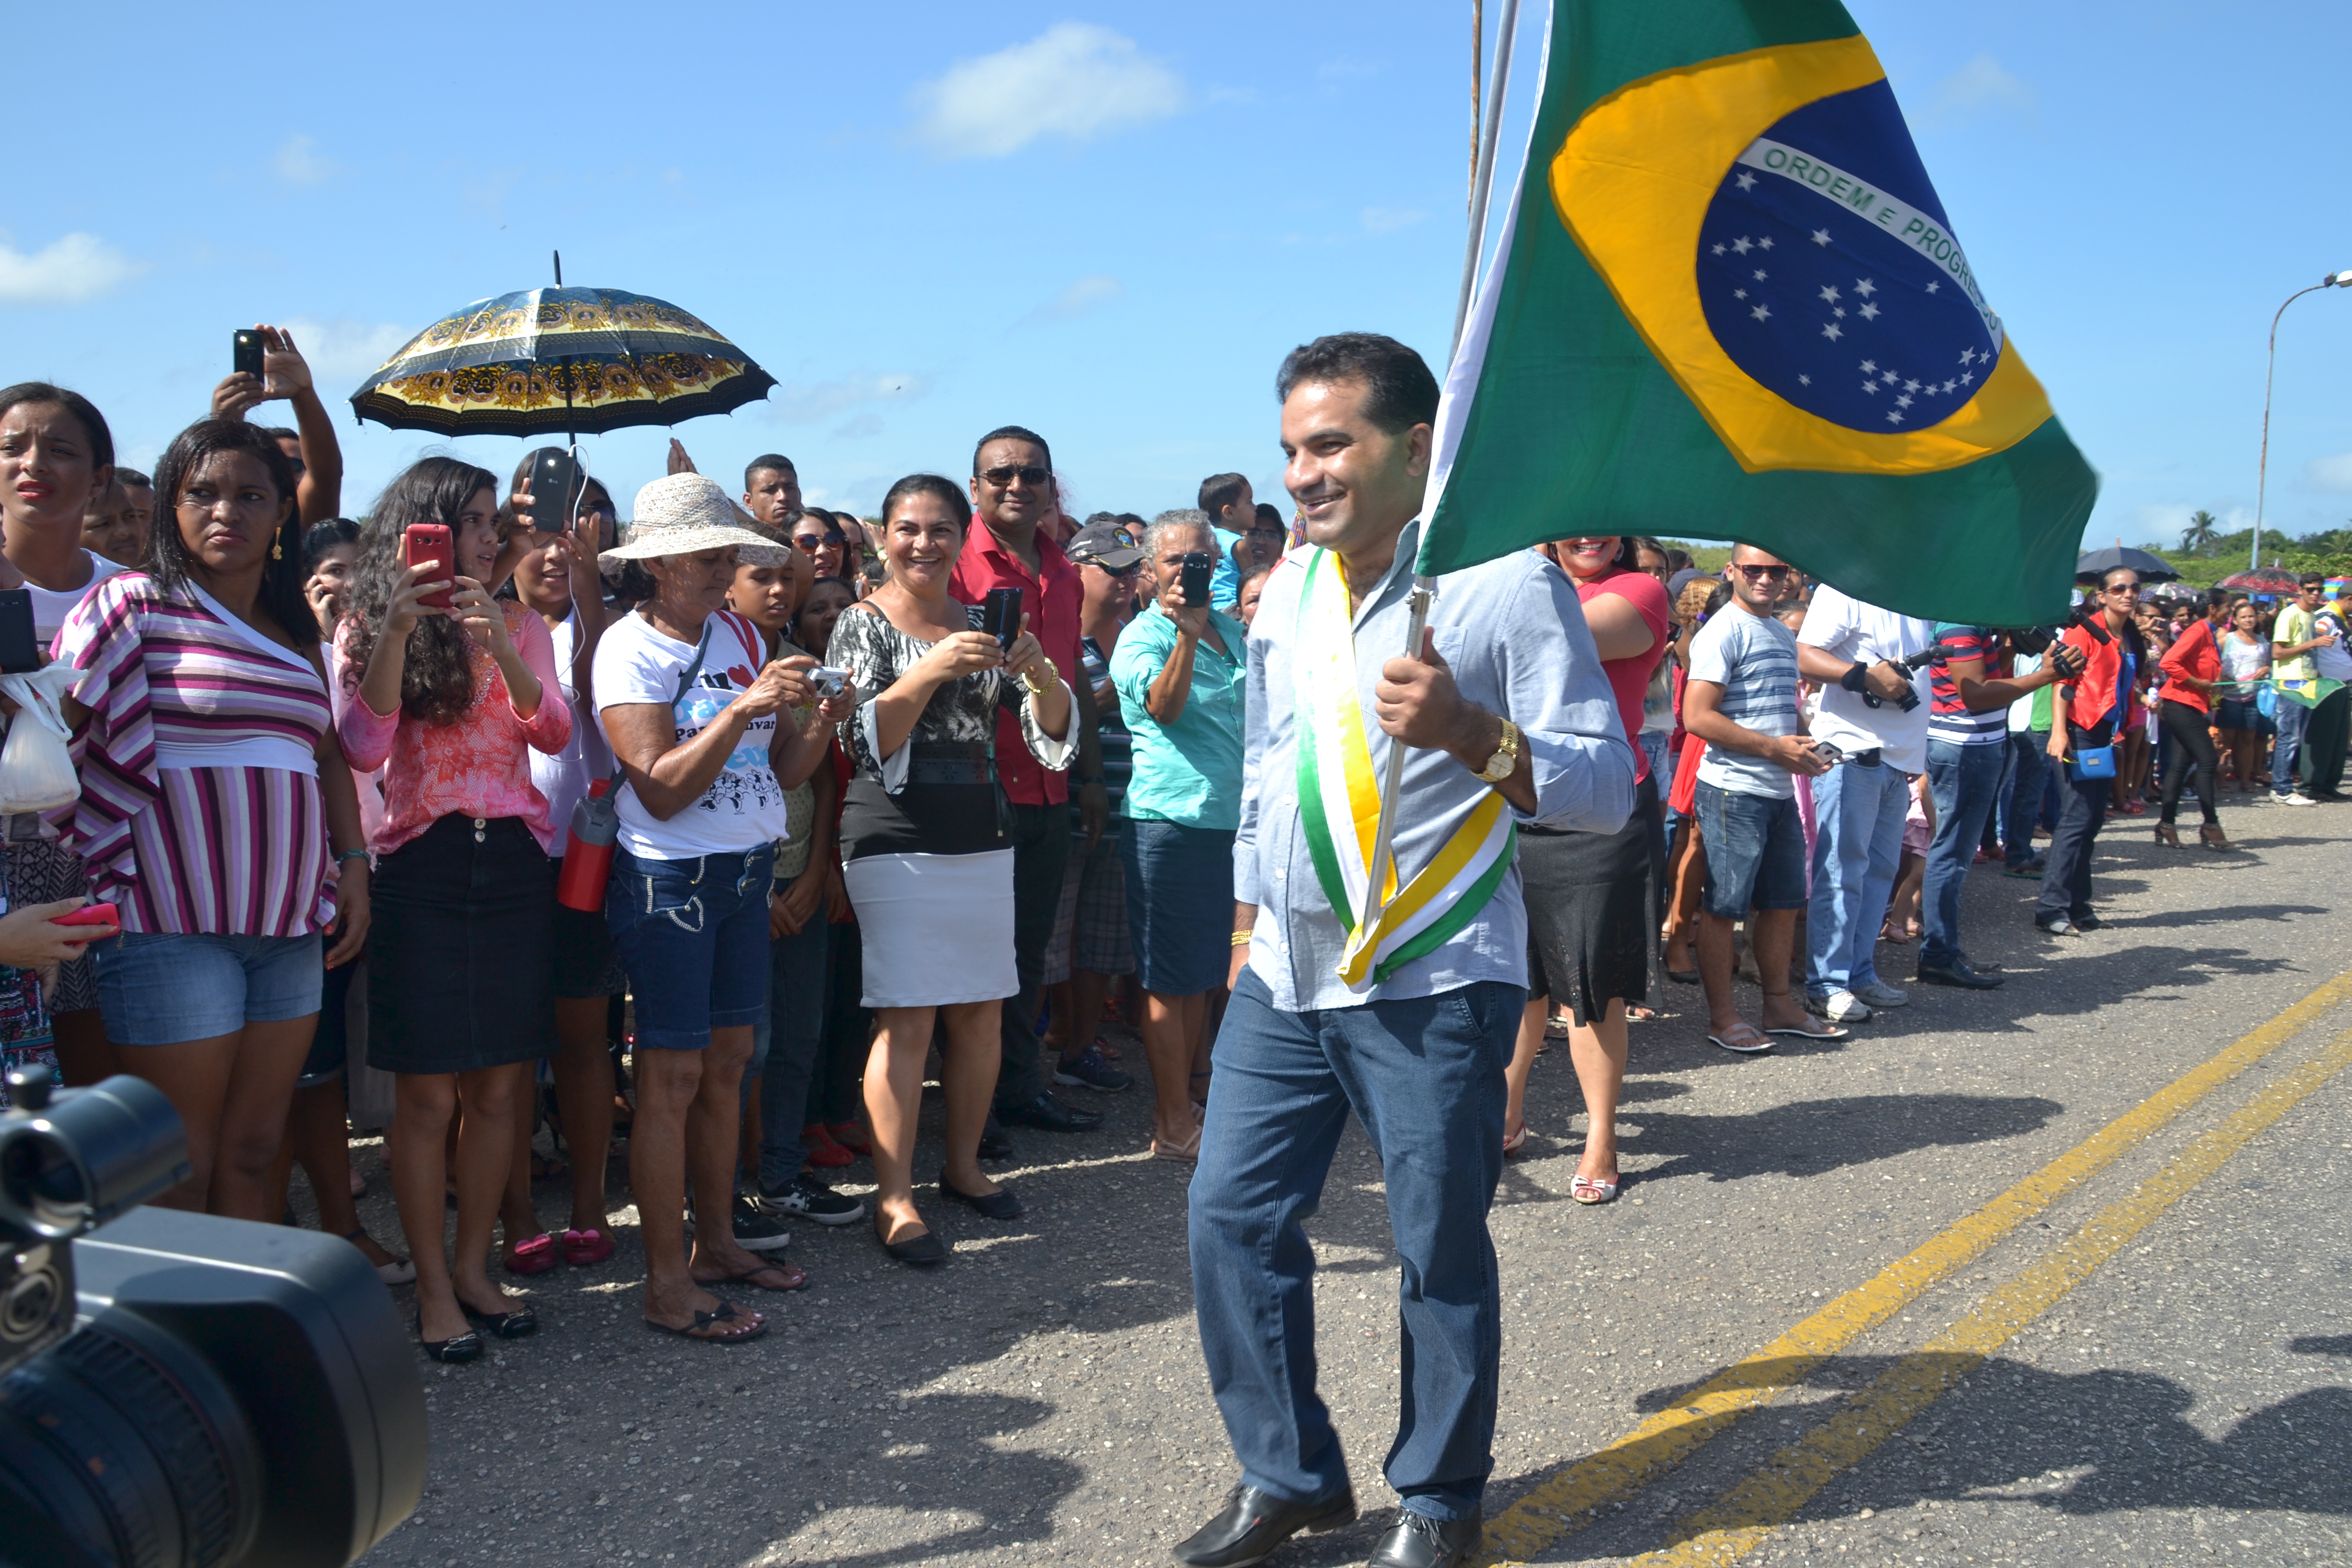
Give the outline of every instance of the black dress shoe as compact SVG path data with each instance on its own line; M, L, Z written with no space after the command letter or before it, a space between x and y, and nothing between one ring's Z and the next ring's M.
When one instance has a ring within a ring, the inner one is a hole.
M1088 1130L1099 1125L1105 1118L1099 1113L1076 1110L1061 1105L1047 1092L1026 1103L1000 1109L997 1114L1002 1122L1061 1132L1072 1132Z
M982 1160L997 1161L1013 1159L1015 1152L1012 1140L1000 1129L992 1124L984 1128L978 1143L977 1157Z
M1482 1517L1476 1516L1462 1521L1440 1521L1408 1511L1402 1512L1396 1524L1384 1535L1370 1559L1368 1568L1463 1568L1478 1553L1482 1540Z
M1923 963L1918 966L1916 978L1919 983L1959 988L1983 990L1997 988L2003 984L2003 977L1979 973L1964 961L1956 961L1947 965L1929 965Z
M533 1309L527 1303L512 1310L495 1314L483 1312L460 1300L459 1304L468 1319L497 1338L512 1340L526 1337L533 1333L539 1326Z
M928 1230L919 1235L895 1242L881 1240L881 1234L877 1226L877 1237L886 1253L895 1260L919 1268L936 1267L947 1261L950 1251L936 1234Z
M984 1194L969 1194L951 1184L942 1171L937 1178L937 1184L942 1197L963 1204L988 1218L998 1221L1009 1221L1020 1218L1025 1211L1020 1200L1008 1189L1000 1189L995 1193Z
M1300 1531L1320 1533L1342 1528L1357 1519L1357 1508L1350 1485L1316 1502L1292 1502L1244 1485L1234 1489L1225 1508L1207 1524L1172 1550L1177 1560L1196 1568L1245 1568L1263 1560L1291 1536Z

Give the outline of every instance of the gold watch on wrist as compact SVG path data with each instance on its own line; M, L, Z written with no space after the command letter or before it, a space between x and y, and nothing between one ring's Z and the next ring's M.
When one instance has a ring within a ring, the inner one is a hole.
M1515 771L1520 751L1520 731L1513 722L1507 718L1502 721L1502 731L1498 748L1476 775L1488 784L1499 784L1507 780Z

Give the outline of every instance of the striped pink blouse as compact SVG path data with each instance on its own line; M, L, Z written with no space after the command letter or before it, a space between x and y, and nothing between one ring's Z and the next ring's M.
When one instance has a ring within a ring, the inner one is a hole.
M66 618L55 654L83 673L69 694L91 711L73 746L83 788L63 837L89 866L94 897L117 902L123 930L136 932L287 937L324 931L335 918L335 883L315 754L334 717L320 672L307 658L262 637L192 584L170 595L143 573L125 572L97 585Z

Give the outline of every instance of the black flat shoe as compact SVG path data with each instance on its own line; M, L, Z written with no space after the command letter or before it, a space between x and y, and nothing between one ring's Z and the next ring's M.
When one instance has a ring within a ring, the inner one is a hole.
M968 1194L951 1185L942 1171L937 1178L937 1186L943 1198L961 1203L992 1220L1009 1221L1020 1218L1025 1211L1020 1200L1009 1189L1001 1189L994 1194Z
M1203 1527L1172 1550L1177 1560L1194 1568L1246 1568L1264 1560L1292 1535L1298 1532L1321 1533L1345 1527L1356 1520L1357 1507L1351 1487L1345 1486L1327 1499L1307 1502L1291 1502L1250 1486L1235 1488L1223 1510Z
M422 1338L421 1317L417 1328L419 1344L427 1355L437 1362L451 1364L462 1364L478 1360L485 1353L483 1342L478 1334L470 1331L454 1338L441 1341L429 1341Z
M509 1340L526 1337L535 1332L539 1325L533 1309L528 1304L504 1313L493 1314L482 1312L460 1301L460 1305L468 1319L496 1337Z
M938 1267L947 1261L950 1251L936 1234L927 1230L920 1235L895 1242L881 1239L881 1232L877 1229L876 1237L886 1253L895 1260L919 1268Z
M1101 1113L1076 1110L1060 1104L1050 1093L1043 1093L1028 1102L1001 1109L997 1114L999 1121L1006 1124L1026 1126L1052 1131L1073 1132L1094 1129L1105 1120Z
M1398 1522L1383 1536L1369 1561L1368 1568L1465 1568L1478 1553L1482 1540L1482 1520L1478 1515L1464 1521L1438 1521L1405 1510L1399 1517Z

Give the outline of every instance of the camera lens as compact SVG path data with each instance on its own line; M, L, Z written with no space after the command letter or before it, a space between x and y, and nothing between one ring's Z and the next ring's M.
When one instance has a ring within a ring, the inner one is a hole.
M52 1240L74 1236L91 1223L101 1223L178 1184L189 1173L184 1135L168 1099L151 1083L118 1075L91 1089L60 1091L39 1113L12 1121L0 1133L0 1216Z

